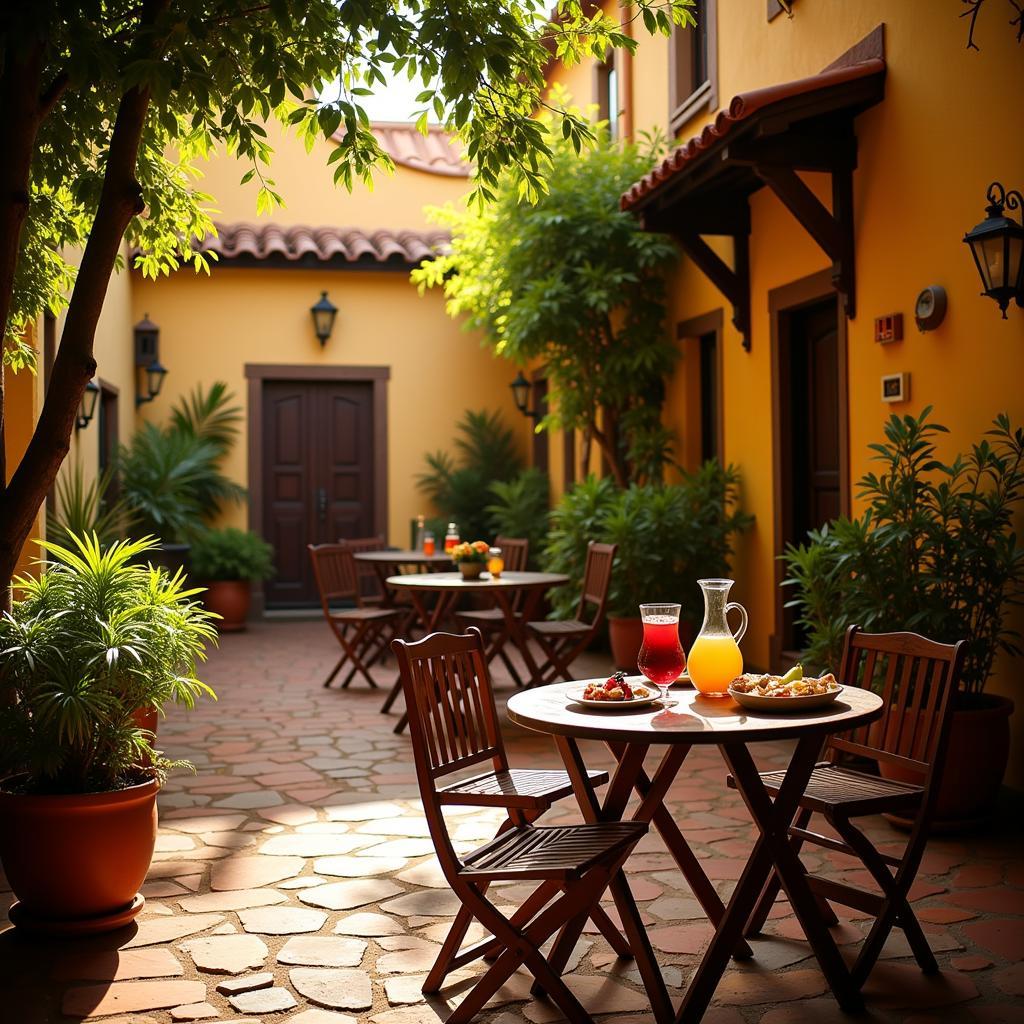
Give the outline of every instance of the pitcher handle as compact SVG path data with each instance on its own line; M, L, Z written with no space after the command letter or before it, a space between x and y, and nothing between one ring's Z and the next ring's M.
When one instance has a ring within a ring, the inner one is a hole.
M740 604L736 602L730 602L725 607L725 612L726 618L731 610L736 609L741 613L741 623L738 631L733 634L733 638L737 644L741 641L745 634L748 624L748 615L746 609Z

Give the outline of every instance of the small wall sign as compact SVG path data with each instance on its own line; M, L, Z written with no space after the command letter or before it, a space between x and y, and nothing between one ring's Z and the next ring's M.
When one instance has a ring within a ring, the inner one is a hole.
M903 336L903 313L892 313L884 316L875 318L874 325L874 340L878 343L885 344L902 340Z
M883 402L896 403L907 401L909 397L910 374L906 372L893 374L883 375L881 379L881 398Z

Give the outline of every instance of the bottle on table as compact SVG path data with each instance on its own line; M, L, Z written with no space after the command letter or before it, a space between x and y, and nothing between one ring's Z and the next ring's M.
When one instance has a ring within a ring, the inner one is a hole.
M444 544L444 551L448 555L454 547L458 545L460 540L457 525L453 522L449 522L447 528Z
M416 525L414 543L414 550L422 550L425 539L425 516L421 514L416 516Z
M436 549L436 544L433 532L429 531L424 532L422 547L423 553L428 556L434 556Z
M504 562L501 549L497 547L490 547L488 553L488 557L487 568L492 578L499 578L504 568Z

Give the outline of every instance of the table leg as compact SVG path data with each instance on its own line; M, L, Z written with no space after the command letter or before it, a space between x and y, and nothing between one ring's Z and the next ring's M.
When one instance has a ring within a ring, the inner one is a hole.
M510 595L501 588L496 588L494 592L496 601L504 616L506 632L521 656L527 671L526 686L534 685L540 670L529 648L528 636L525 624L532 619L543 591L536 587L530 587L525 590L520 616L516 615L515 604Z
M567 737L554 737L571 780L584 820L590 823L605 821L621 821L648 748L640 744L630 745L618 763L601 804L591 783L581 754L575 741ZM609 887L651 1004L655 1020L661 1024L674 1018L671 1002L652 947L622 867L625 862L625 857L613 875ZM552 949L549 961L555 971L561 973L581 934L583 921L567 923Z
M659 832L669 852L675 860L688 885L712 924L717 925L726 910L716 890L665 804L664 799L691 749L691 745L675 744L667 750L652 779L641 767L636 779L635 790L641 800L641 805L633 816L633 820L651 822ZM750 959L753 954L748 944L741 938L733 955L738 959ZM618 760L624 756L625 744L607 743L608 748Z
M821 917L797 856L788 840L788 827L820 753L822 739L821 735L806 735L799 741L774 802L769 796L747 747L741 743L724 744L722 750L740 793L760 833L713 938L689 984L676 1019L676 1024L697 1024L705 1013L764 884L774 866L823 971L841 1007L851 1012L860 1008L862 1003L840 954Z
M438 631L454 604L457 596L453 591L440 591L437 595L437 600L428 623L428 632L431 633Z
M420 624L427 634L433 631L430 629L431 620L431 614L423 598L422 594L414 589L409 589L408 592L413 606Z

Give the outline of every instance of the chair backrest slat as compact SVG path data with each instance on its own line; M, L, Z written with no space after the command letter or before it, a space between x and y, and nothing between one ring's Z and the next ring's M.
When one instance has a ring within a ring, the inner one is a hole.
M500 536L495 539L495 546L501 549L504 563L504 570L508 572L517 572L526 571L528 565L529 551L529 540L525 538L515 538Z
M600 624L604 616L611 579L611 574L617 545L590 542L588 546L580 601L577 615L578 619L596 627Z
M331 601L346 600L357 601L358 593L358 582L354 560L351 552L345 545L333 544L312 545L307 545L314 571L314 575L324 614L330 617L330 605Z
M865 634L853 625L848 631L840 671L842 684L876 689L882 697L884 709L882 716L873 724L833 738L829 743L831 751L871 758L880 763L892 764L918 775L927 785L941 761L948 735L949 716L964 656L964 643L942 644L912 633Z
M383 595L383 591L377 571L372 564L356 561L355 565L360 599L380 599ZM382 551L386 549L386 544L383 536L343 538L339 539L339 545L345 546L353 555L368 552Z

